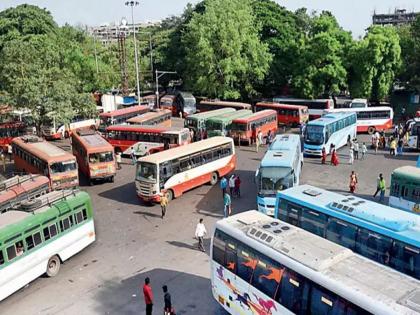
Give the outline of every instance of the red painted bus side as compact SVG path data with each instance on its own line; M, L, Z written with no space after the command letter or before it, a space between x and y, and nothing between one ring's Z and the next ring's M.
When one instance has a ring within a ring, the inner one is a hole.
M308 106L292 105L270 102L259 102L255 106L257 112L262 110L269 109L275 110L277 113L278 124L297 126L303 123L306 123L309 119Z

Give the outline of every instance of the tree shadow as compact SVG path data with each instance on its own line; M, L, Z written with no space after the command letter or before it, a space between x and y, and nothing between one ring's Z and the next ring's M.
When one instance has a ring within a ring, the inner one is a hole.
M104 198L110 199L110 200L122 203L133 205L142 205L139 200L135 189L135 185L132 181L121 186L115 187L109 190L99 193L98 195Z

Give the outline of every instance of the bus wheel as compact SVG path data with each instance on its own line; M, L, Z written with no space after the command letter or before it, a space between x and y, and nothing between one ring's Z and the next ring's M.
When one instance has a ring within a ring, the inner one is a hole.
M53 277L57 275L60 269L61 262L60 261L59 257L56 255L54 255L54 256L50 258L47 265L47 269L46 273L48 277Z
M94 182L91 178L89 181L89 185L92 186L94 186Z
M374 134L376 130L375 127L371 126L368 128L368 134L372 135L373 134Z
M218 178L218 174L215 172L214 171L211 175L211 177L210 184L214 186L216 183L217 185Z
M114 181L114 176L111 176L110 178L110 182L113 183Z
M174 194L172 190L167 190L166 193L165 192L168 202L172 200L173 200L174 196Z

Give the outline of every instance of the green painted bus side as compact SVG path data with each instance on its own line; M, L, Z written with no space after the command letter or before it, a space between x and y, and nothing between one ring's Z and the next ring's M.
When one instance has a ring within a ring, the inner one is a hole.
M250 110L242 109L244 110L239 110L234 112L228 113L218 116L212 117L206 120L206 128L208 137L227 135L231 125L232 121L239 118L245 118L250 116L254 113Z
M207 119L228 113L231 113L236 111L235 109L231 108L221 108L223 109L219 109L190 115L185 119L184 126L187 128L194 130L194 132L196 132L201 129L205 129L205 124Z
M391 175L390 196L400 198L416 203L420 203L420 168L413 166L404 166L394 170Z
M40 211L28 212L27 216L16 223L7 225L0 229L0 269L1 269L23 257L41 248L56 239L93 220L93 210L90 196L85 192L79 191L52 204L48 209ZM16 244L20 242L23 244L24 251L21 256L16 255ZM14 248L14 257L9 258L13 252L12 246ZM8 215L7 211L6 213L0 215L4 215Z

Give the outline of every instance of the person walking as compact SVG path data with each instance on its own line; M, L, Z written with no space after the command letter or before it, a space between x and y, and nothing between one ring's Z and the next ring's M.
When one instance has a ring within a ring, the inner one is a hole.
M393 137L390 143L390 155L394 155L395 157L396 153L396 148L397 144L395 139Z
M326 164L326 156L327 158L325 147L322 148L321 157L321 162L322 164Z
M270 146L272 142L272 134L271 130L269 130L267 135L266 142L267 146Z
M7 150L9 158L9 162L13 161L12 160L13 150L12 152L12 147L9 143L9 145L7 145Z
M231 213L231 196L226 192L224 195L224 218L227 218Z
M379 136L378 138L375 134L374 144L375 154L377 154L379 145Z
M166 214L166 209L169 201L168 200L166 193L163 193L161 196L160 200L161 212L161 218L163 219Z
M143 289L144 299L146 306L146 315L152 315L153 307L153 294L152 289L150 283L150 279L151 278L147 277L145 279L145 284L143 285Z
M382 177L382 173L380 173L378 177L376 183L377 181L376 190L374 194L373 193L373 198L377 197L376 196L380 191L380 180Z
M357 140L358 139L355 139L353 144L354 154L354 158L355 160L359 160L359 144Z
M135 150L133 146L132 146L130 150L130 155L132 160L132 164L135 165L137 160L135 154Z
M352 165L354 161L354 150L352 145L349 150L349 164Z
M403 137L401 136L398 141L397 148L398 155L403 155Z
M350 182L349 186L351 194L352 193L354 193L356 189L356 186L358 182L357 176L354 171L352 171L350 177Z
M120 170L121 170L122 166L121 168L122 161L121 152L117 152L116 157L117 169Z
M257 134L256 145L256 151L258 154L259 148L263 143L263 135L260 129Z
M204 243L204 237L207 233L202 217L201 219L200 217L199 222L196 227L195 236L198 240L198 249L204 252L205 252Z
M385 180L382 175L383 174L380 174L379 183L380 195L379 202L383 202L384 200L385 193L386 189L386 184Z
M234 196L235 180L235 175L233 174L232 174L229 179L229 188L230 194L233 198Z
M362 151L361 149L362 153L362 160L364 160L367 153L367 147L364 141L362 145Z
M252 128L251 135L251 145L255 143L256 143L257 139L257 131L255 125L252 125L251 130Z
M332 149L331 160L331 164L335 166L338 166L339 162L338 155L337 155L335 147Z
M240 197L240 189L241 181L239 176L240 175L236 176L235 181L235 194L239 199Z
M222 197L223 199L226 192L226 189L228 185L228 184L227 180L225 176L223 176L220 181L220 187L222 191Z
M171 296L169 292L168 291L167 285L165 285L161 288L163 289L164 297L164 315L170 315L174 314L173 308L172 307Z

